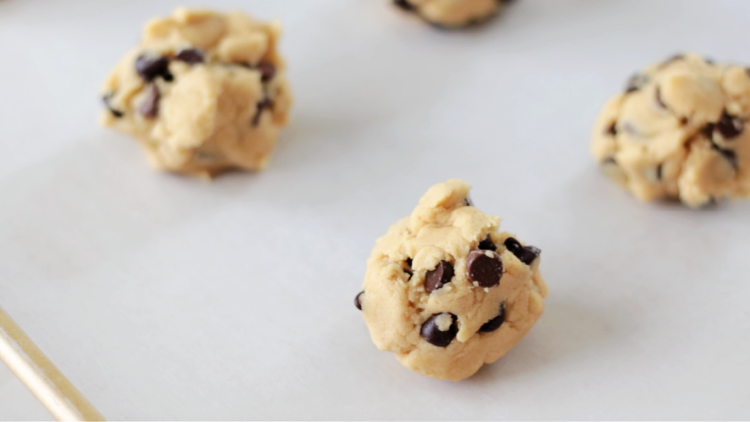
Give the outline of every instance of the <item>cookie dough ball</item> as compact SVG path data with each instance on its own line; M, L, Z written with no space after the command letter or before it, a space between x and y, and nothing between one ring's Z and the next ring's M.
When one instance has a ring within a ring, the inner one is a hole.
M105 110L101 117L102 124L134 136L143 146L152 165L161 169L207 177L227 169L261 170L266 166L281 128L287 123L291 100L290 90L284 71L284 62L277 52L277 43L281 32L279 23L263 23L236 11L225 15L215 12L178 8L171 17L151 20L146 24L140 45L127 53L108 77L103 90Z
M485 22L502 11L511 0L394 0L395 5L409 12L413 12L429 23L442 28L457 28L477 25Z
M377 242L368 261L363 290L355 299L355 305L361 309L374 343L379 349L394 352L403 365L421 374L437 379L460 380L471 376L484 364L493 362L505 354L526 334L542 313L548 290L539 270L540 250L531 246L525 246L510 234L498 231L499 218L485 214L472 206L468 198L470 187L467 183L455 179L429 188L411 215L396 223Z
M746 130L750 109L750 74L746 67L714 63L694 54L676 56L646 69L629 80L624 92L609 100L596 121L593 131L592 152L605 174L643 201L665 198L678 198L688 206L696 207L725 198L747 198L750 194L750 131Z

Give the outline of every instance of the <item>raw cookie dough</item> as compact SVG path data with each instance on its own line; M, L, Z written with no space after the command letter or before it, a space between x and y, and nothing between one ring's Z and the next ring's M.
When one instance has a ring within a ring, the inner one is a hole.
M714 63L694 54L676 56L650 67L630 79L624 92L609 100L601 112L594 126L592 140L592 152L606 174L641 200L646 201L662 198L677 198L688 206L696 207L725 198L745 198L750 196L750 131L745 130L750 113L750 75L746 67Z
M407 11L413 12L429 23L442 28L457 28L477 25L485 22L502 11L511 0L394 0L395 5Z
M468 198L470 186L461 180L453 179L429 189L411 215L396 223L377 242L369 258L362 292L355 297L355 305L361 309L374 343L379 349L394 352L403 365L421 374L438 379L460 380L471 376L485 363L492 363L506 353L526 334L542 313L548 290L539 270L540 252L537 248L523 245L510 234L498 231L499 218L485 214L472 206Z
M178 8L171 17L151 20L146 24L140 45L126 54L104 83L103 97L106 110L102 113L101 123L138 138L155 168L207 177L227 169L263 170L274 148L279 131L287 123L291 100L290 90L284 71L284 62L277 52L280 24L260 22L239 12L224 15L209 11Z

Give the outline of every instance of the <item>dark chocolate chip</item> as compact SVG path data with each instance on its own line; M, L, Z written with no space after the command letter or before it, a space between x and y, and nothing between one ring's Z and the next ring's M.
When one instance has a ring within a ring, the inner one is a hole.
M680 125L684 126L688 124L689 120L687 117L681 117L679 121Z
M626 84L625 91L627 93L638 91L646 81L646 77L640 74L635 74L629 78Z
M738 168L738 159L736 153L733 151L728 149L724 149L718 146L716 143L712 142L712 148L725 158L736 171Z
M473 206L473 203L470 197L468 195L464 200L464 204L467 206Z
M362 305L363 297L365 292L363 291L356 295L354 299L354 303L357 309L362 310Z
M524 246L517 240L509 236L504 243L507 249L512 253L520 260L527 265L531 265L534 261L539 256L541 252L538 248L531 246ZM612 163L614 163L614 159L612 159Z
M136 59L135 68L137 72L145 81L150 82L158 76L161 76L168 73L168 69L169 61L166 57L156 56L149 54L142 54Z
M657 86L655 92L655 98L656 102L661 108L668 109L667 105L664 102L662 98L661 91L660 87Z
M168 71L159 76L161 76L166 82L171 82L174 80L174 76L169 72Z
M658 181L662 180L663 168L663 163L660 163L656 168L656 177Z
M111 114L116 118L120 118L124 116L123 112L116 109L111 105L111 100L114 95L114 92L107 92L102 98L103 101L105 105Z
M257 103L257 107L256 112L252 120L252 126L254 127L259 124L262 112L266 109L273 109L273 101L267 97Z
M497 247L496 246L492 240L490 235L488 234L486 238L480 242L479 243L478 248L482 250L487 250L496 251Z
M503 323L505 319L506 309L505 302L500 305L499 315L495 317L484 324L480 327L479 332L493 332L497 330Z
M413 259L411 258L407 258L406 261L407 265L411 268L413 261Z
M490 288L498 285L503 274L503 264L501 258L497 253L490 251L475 250L470 252L467 258L466 270L469 281L473 283L477 283L479 287Z
M610 126L607 129L606 134L610 135L611 136L616 136L617 134L617 130L616 126L617 122L612 122Z
M702 134L711 141L713 138L713 134L715 127L714 123L709 123L701 129Z
M182 50L177 54L175 58L180 61L184 62L190 65L193 65L205 62L206 58L205 54L202 50L193 48L187 48Z
M731 115L724 111L719 121L715 125L715 130L719 132L724 139L727 140L735 138L743 132L744 128L744 121L739 117Z
M266 82L270 81L275 75L276 71L276 67L273 63L266 61L262 61L257 65L257 69L261 72L261 81Z
M155 118L158 114L159 110L159 102L161 96L157 86L153 84L149 84L146 89L148 90L147 95L144 101L139 108L140 113L145 117L151 119Z
M415 9L413 5L407 0L394 0L394 5L404 10L408 11L412 11Z
M436 268L427 272L425 276L424 286L426 291L430 293L443 287L445 284L450 283L454 275L454 269L452 264L446 261L441 261Z
M434 314L423 323L420 332L421 337L429 343L438 347L447 347L456 336L458 331L457 318L454 314L447 313L441 314ZM449 315L452 321L450 327L445 331L441 331L437 323L437 319L442 315Z

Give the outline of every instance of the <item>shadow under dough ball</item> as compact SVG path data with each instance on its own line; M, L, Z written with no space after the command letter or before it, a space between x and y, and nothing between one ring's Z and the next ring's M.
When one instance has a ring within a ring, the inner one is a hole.
M394 6L417 16L434 27L448 30L479 26L489 21L494 17L500 14L511 0L393 0Z

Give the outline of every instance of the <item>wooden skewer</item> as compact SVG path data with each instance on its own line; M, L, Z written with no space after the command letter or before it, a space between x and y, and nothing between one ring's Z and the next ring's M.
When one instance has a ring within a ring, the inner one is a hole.
M0 358L55 418L61 421L104 421L103 417L32 342L0 307Z

